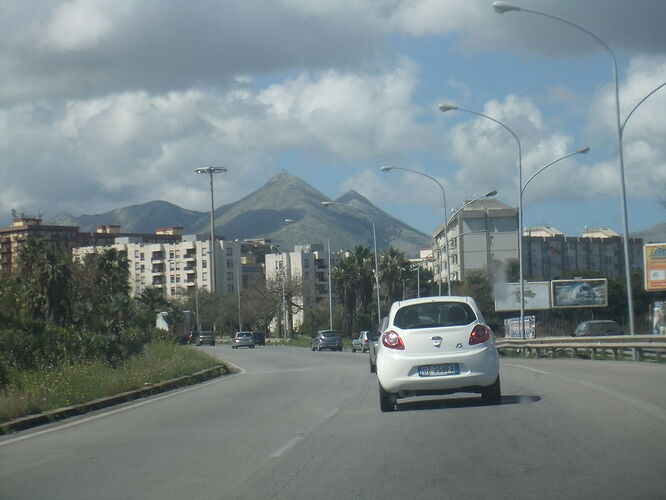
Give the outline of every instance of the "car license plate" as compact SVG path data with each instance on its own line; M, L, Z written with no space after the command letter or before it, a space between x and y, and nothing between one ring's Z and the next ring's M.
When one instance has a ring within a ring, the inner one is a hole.
M419 376L424 377L454 375L460 374L459 364L454 364L428 365L418 367Z

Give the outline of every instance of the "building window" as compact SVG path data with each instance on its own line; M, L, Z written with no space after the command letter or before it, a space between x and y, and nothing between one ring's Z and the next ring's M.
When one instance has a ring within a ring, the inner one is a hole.
M174 258L174 251L172 250L170 250L169 254L169 258L172 259Z
M207 268L207 260L202 260L202 268L205 269Z

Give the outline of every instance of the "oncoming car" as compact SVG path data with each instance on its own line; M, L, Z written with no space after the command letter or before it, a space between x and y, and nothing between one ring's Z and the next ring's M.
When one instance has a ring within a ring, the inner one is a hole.
M445 296L414 299L396 302L391 307L388 324L379 341L376 364L377 374L379 381L380 407L383 412L396 410L398 398L428 395L440 395L462 392L480 393L483 401L496 404L501 402L498 352L494 344L492 331L485 323L481 313L473 298Z

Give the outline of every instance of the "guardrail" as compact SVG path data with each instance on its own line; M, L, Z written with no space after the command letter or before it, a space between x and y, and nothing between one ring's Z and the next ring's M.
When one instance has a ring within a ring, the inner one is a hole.
M560 353L564 352L575 358L581 355L588 355L592 359L606 359L610 357L615 360L620 360L628 358L638 361L653 360L659 362L663 361L666 354L666 336L658 335L642 335L628 336L586 337L547 337L531 339L521 339L507 338L497 339L495 343L500 352L510 350L521 353L526 357L550 357L554 358Z

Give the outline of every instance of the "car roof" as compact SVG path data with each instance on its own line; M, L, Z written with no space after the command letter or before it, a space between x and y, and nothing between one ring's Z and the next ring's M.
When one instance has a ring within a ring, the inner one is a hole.
M408 299L400 301L393 303L399 307L401 307L408 305L419 304L423 303L444 302L458 302L475 303L474 298L467 296L434 296L432 297L427 297Z

